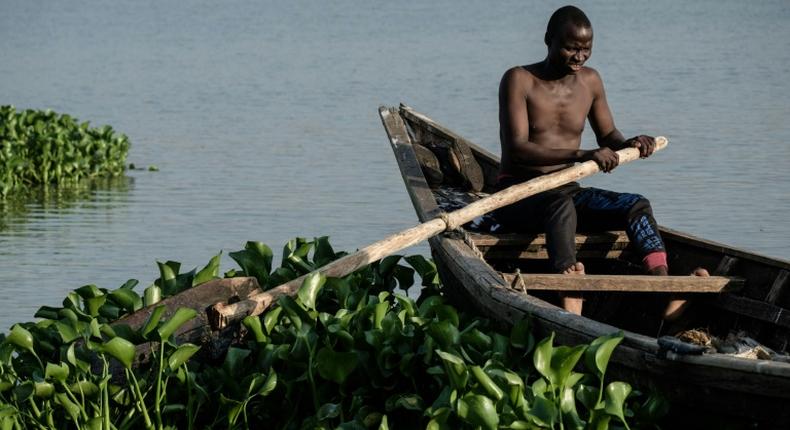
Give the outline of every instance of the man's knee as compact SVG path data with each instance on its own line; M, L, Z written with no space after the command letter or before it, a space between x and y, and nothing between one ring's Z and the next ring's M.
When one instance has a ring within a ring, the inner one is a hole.
M545 207L545 218L548 219L562 221L569 221L575 224L576 214L575 206L572 197L561 195L549 202Z
M649 200L641 195L635 194L634 197L634 202L630 209L628 210L627 217L630 220L634 219L643 215L648 215L652 217L652 213L653 215L651 204Z

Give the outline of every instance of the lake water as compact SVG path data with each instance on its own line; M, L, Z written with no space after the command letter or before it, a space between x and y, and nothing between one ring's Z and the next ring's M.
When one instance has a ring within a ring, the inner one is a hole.
M145 286L158 277L155 261L177 260L187 269L202 265L222 249L224 269L234 266L226 252L242 249L245 240L263 240L278 252L289 237L330 235L336 248L352 250L417 223L377 113L378 105L404 102L498 153L497 86L502 73L510 66L541 60L546 54L542 40L549 15L565 1L310 2L226 1L83 1L57 2L0 0L0 104L68 113L96 125L109 124L132 139L129 163L159 166L159 172L131 171L126 179L68 194L52 193L21 205L0 204L0 329L30 317L41 304L58 305L67 291L88 283L112 289L135 277ZM591 178L585 183L649 196L660 223L710 239L784 258L790 257L790 104L790 4L786 1L619 1L579 2L594 24L595 43L590 65L602 74L617 125L626 135L644 133L669 136L671 147L651 159L622 167L613 174ZM428 254L424 244L410 251ZM588 132L585 147L595 144Z

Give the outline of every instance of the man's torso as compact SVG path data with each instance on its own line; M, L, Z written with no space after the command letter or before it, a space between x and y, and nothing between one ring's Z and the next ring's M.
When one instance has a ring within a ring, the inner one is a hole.
M593 100L593 94L587 83L591 69L584 68L578 74L566 76L556 80L541 79L535 64L521 67L519 78L525 81L522 95L526 100L527 112L529 123L529 141L538 145L560 149L579 149L581 141L581 137ZM548 166L537 166L517 163L507 157L508 149L503 145L503 173L515 176L533 176L537 174L546 173L565 168L567 164Z

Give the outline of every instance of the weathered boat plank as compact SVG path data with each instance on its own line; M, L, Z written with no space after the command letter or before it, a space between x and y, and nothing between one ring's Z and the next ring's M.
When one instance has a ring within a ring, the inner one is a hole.
M614 291L599 293L596 297L616 297L610 302L623 304L609 314L623 330L625 338L612 357L609 374L643 386L660 386L674 402L715 413L756 420L770 428L786 428L790 423L790 410L786 406L790 396L790 364L780 361L752 360L713 353L696 356L678 356L660 351L655 338L628 330L629 325L644 328L636 322L658 318L663 302L650 299L650 295L637 292ZM542 262L518 258L546 258L545 239L532 235L510 236L469 232L466 242L456 235L441 235L430 240L431 249L447 293L492 318L511 323L530 315L540 336L555 332L557 341L563 343L589 342L593 338L620 330L615 326L586 317L571 314L540 298L550 299L556 295L535 290L535 295L514 289L507 281L516 279L497 272L482 256L511 271L520 268L525 275L532 268L542 267ZM785 294L790 271L790 262L761 255L696 237L660 226L667 248L672 273L686 274L701 266L710 269L714 275L726 275L745 279L742 291L693 300L689 322L696 327L713 327L724 332L756 328L761 340L784 353L790 333L790 294ZM417 137L423 135L430 140L441 134L453 139L464 139L427 117L403 106L400 111L390 110L392 114L399 114ZM577 249L581 259L588 255L582 252L610 253L626 251L627 239L619 235L610 242L580 237ZM498 169L498 158L467 141L487 179L484 190L492 191ZM439 187L436 193L412 200L419 217L427 208L436 209L438 195L444 205L446 195L456 195L458 190ZM418 165L415 169L400 163L409 193L413 185L429 191ZM634 267L628 262L595 261L600 270L613 269L632 274ZM696 279L684 276L685 288L698 283ZM480 197L469 194L463 204L471 204ZM569 282L562 277L546 284ZM409 152L406 147L397 150Z
M639 292L684 293L718 293L736 291L744 287L744 279L715 276L708 277L688 276L659 276L637 275L584 275L572 276L560 274L515 274L503 273L504 281L510 285L516 285L527 290L570 291L616 291Z

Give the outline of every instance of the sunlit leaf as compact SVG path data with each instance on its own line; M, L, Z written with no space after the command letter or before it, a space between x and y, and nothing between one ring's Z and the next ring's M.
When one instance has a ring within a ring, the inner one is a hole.
M602 336L592 341L585 353L585 365L601 379L605 374L608 363L613 352L617 345L623 340L624 336L623 331L606 336Z
M472 375L474 376L478 383L483 389L489 397L491 397L497 401L501 400L504 396L504 392L484 371L481 367L477 366L471 366Z
M479 395L467 395L458 400L458 416L474 425L488 430L497 429L499 422L499 416L492 400L487 397Z
M65 410L72 421L77 422L79 421L81 407L70 400L66 394L62 393L55 393L55 402L61 406Z
M267 336L264 334L262 325L260 319L257 315L249 315L242 320L242 324L252 333L255 338L256 342L262 343L267 341Z
M443 360L444 367L452 386L457 390L463 390L467 385L469 374L467 367L463 360L459 357L453 354L440 350L436 350L436 354Z
M158 283L164 294L169 296L176 293L176 286L177 288L176 277L181 264L169 261L165 263L157 261L160 272L160 276Z
M69 372L69 366L65 363L56 364L48 362L45 368L45 379L52 379L56 380L60 382L64 382L68 378Z
M168 357L168 366L171 370L175 370L185 363L200 349L200 346L195 345L190 343L185 343L178 346L176 350Z
M315 273L308 274L297 292L297 296L301 302L303 304L309 309L315 309L316 298L324 284L326 279L324 275L318 272L313 272Z
M144 304L146 307L157 303L162 300L162 292L161 288L157 285L152 285L144 290Z
M535 349L533 357L533 363L536 370L545 378L549 381L557 380L551 365L551 362L553 350L552 342L553 343L554 334L553 332L549 337L545 338L538 343Z
M102 351L117 359L122 365L128 369L131 368L135 355L135 348L132 343L120 337L116 337L103 344L101 348Z
M208 264L196 274L192 281L192 286L196 286L209 281L215 279L219 277L219 271L221 256L221 252L211 258Z
M128 312L132 312L141 308L143 304L142 300L137 293L130 289L126 288L119 288L109 293L109 295L115 303L119 305Z
M565 386L568 378L584 352L586 349L586 345L578 345L574 347L562 346L555 348L552 353L551 364L553 380L551 379L552 384L559 386Z
M576 408L576 402L573 390L571 387L561 388L560 401L560 409L562 412L562 417L566 428L580 430L584 429L585 425L584 421L580 417Z
M28 351L34 354L33 343L33 337L31 333L20 325L19 324L15 324L6 338L6 341L18 347Z
M171 318L164 323L157 329L160 339L166 340L183 325L197 315L197 313L194 309L188 308L179 308Z
M626 399L631 392L631 387L628 383L620 381L616 381L607 385L605 392L604 410L610 415L618 417L621 421L625 423L625 413L624 408Z
M149 338L149 334L153 332L158 327L160 319L166 310L166 306L160 305L155 308L150 314L146 321L141 330L141 335L146 338Z

